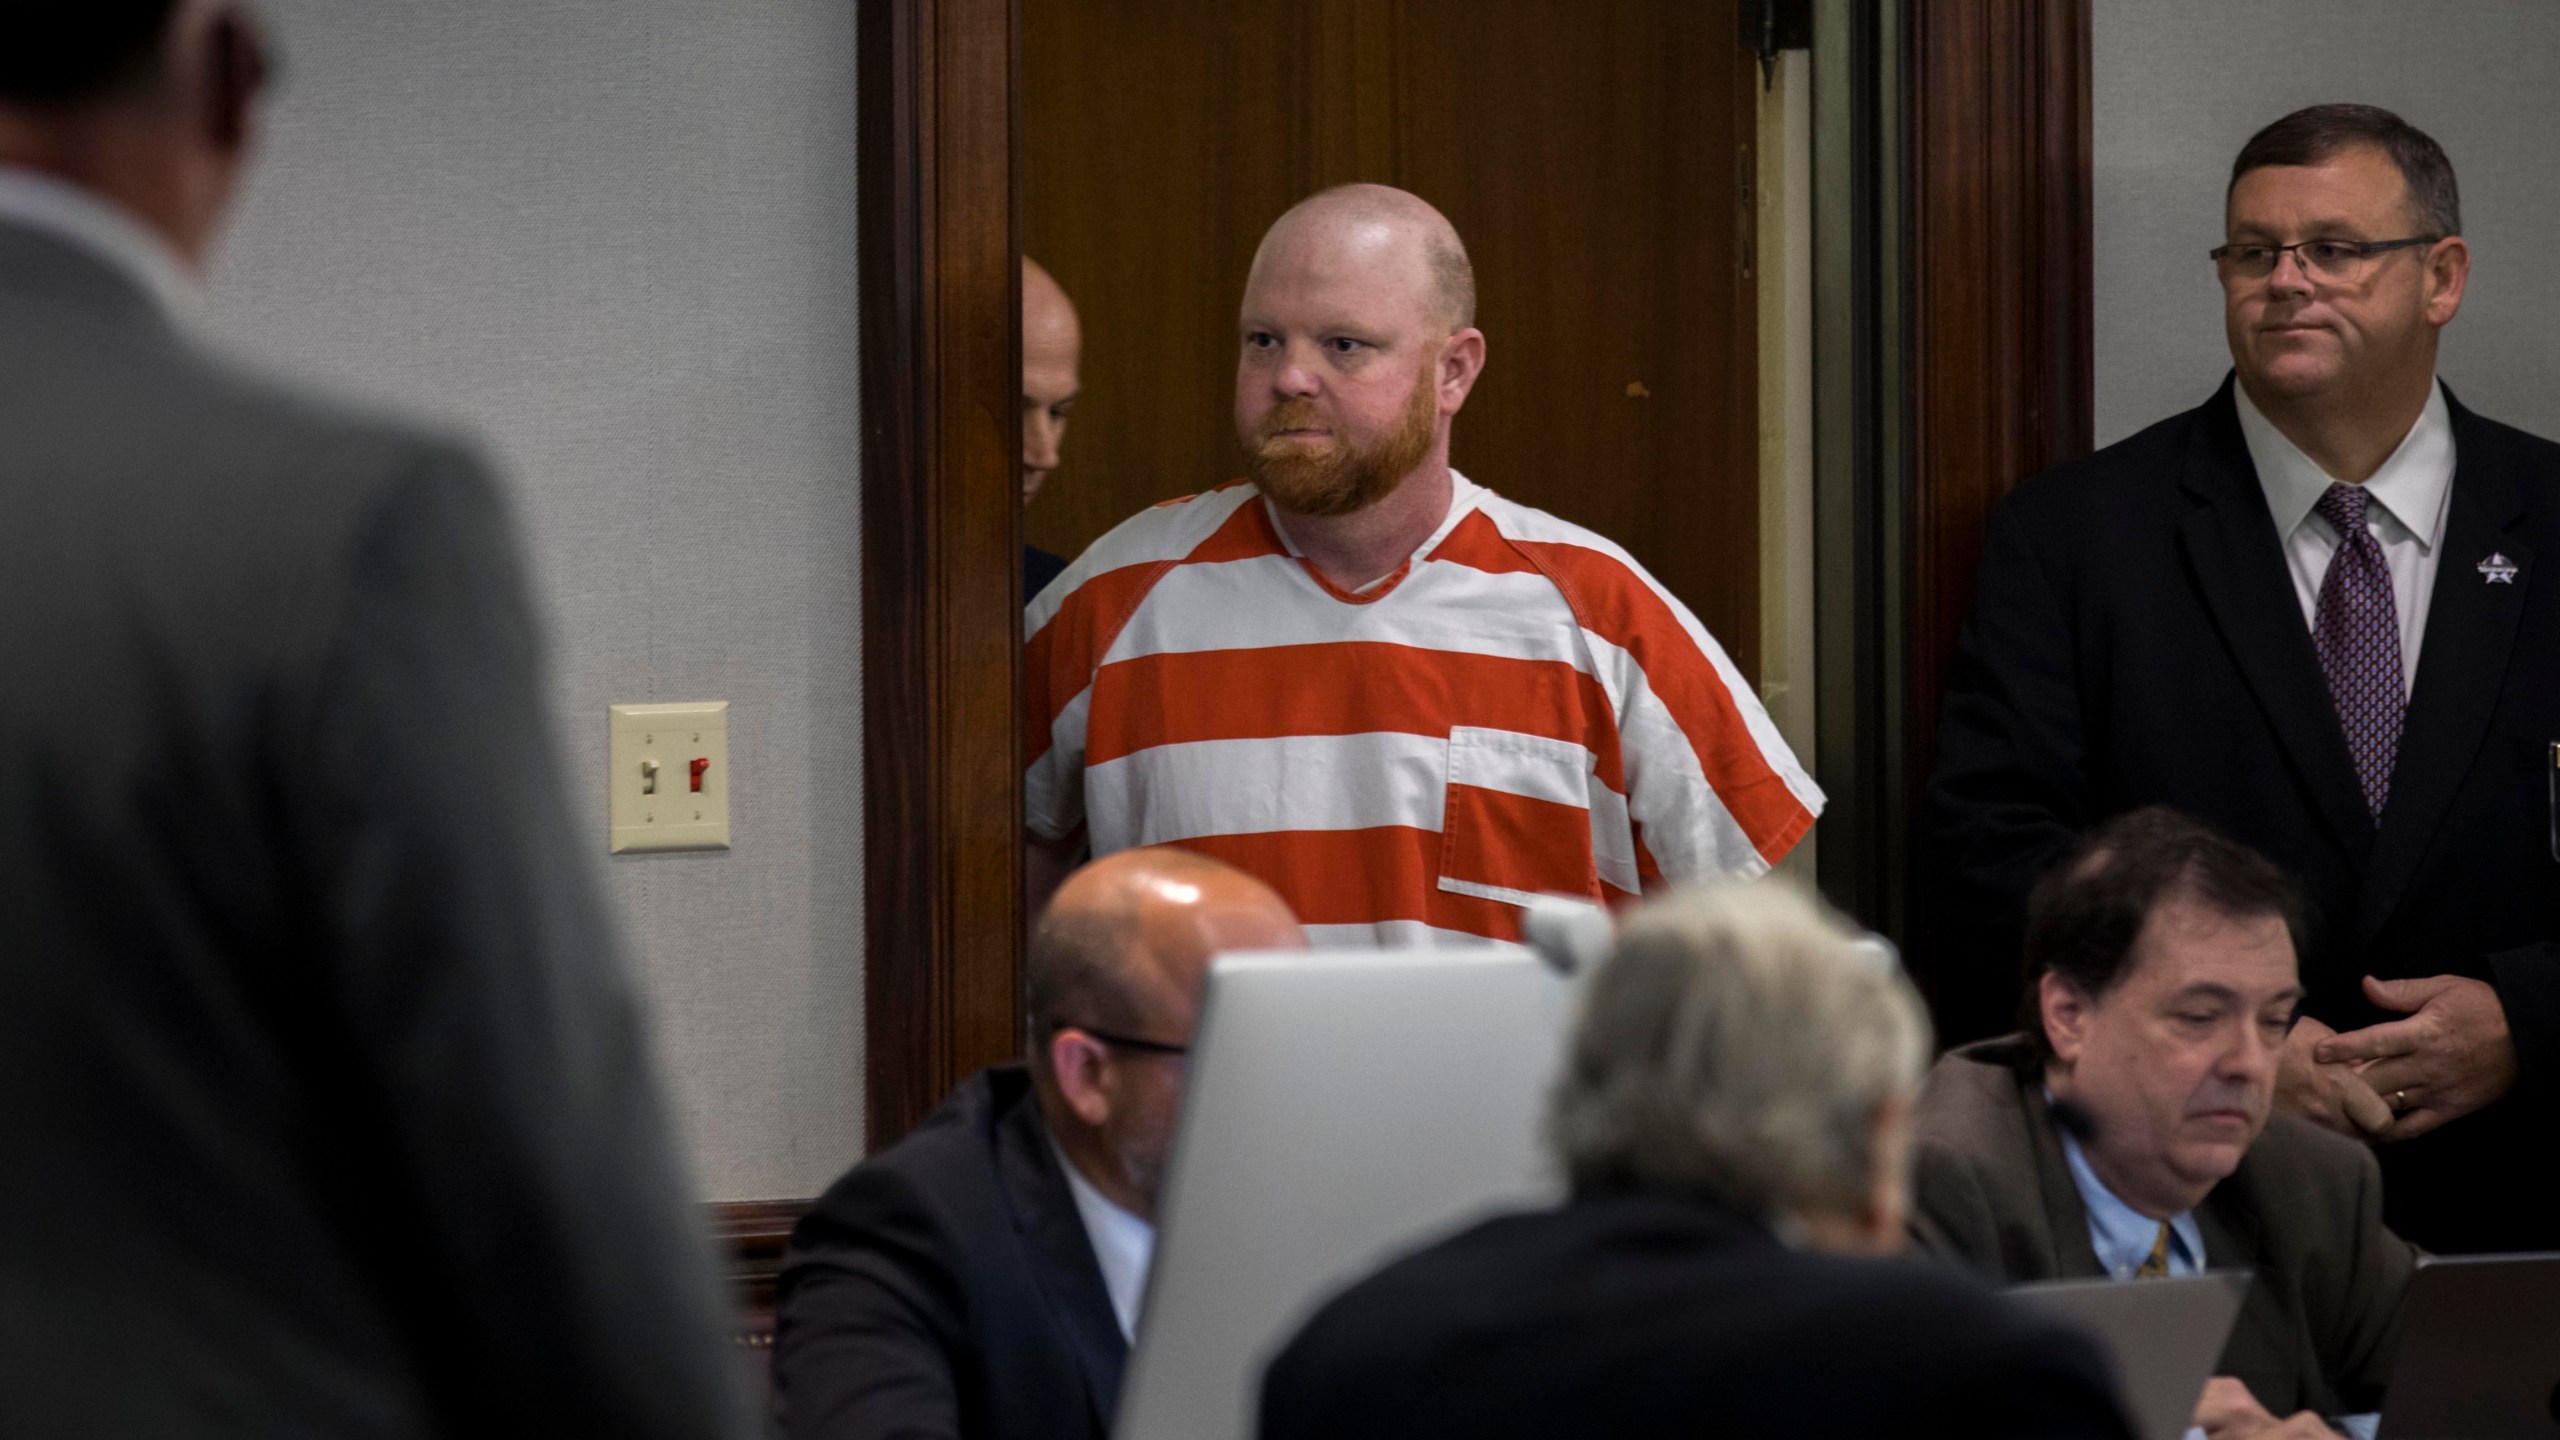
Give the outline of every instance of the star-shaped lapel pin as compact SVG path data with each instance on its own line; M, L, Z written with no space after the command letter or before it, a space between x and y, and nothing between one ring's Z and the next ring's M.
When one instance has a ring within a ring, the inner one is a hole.
M2501 553L2494 552L2475 567L2488 584L2513 584L2519 572L2519 566Z

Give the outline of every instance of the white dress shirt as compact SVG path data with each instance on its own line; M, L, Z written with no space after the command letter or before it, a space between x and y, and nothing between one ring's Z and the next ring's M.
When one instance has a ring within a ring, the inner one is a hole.
M2447 405L2440 382L2431 386L2427 403L2402 443L2362 487L2370 497L2366 524L2381 544L2399 618L2405 695L2412 694L2436 571L2456 458ZM2241 428L2283 546L2307 626L2315 626L2319 591L2342 538L2313 508L2334 480L2255 407L2244 386L2233 386Z
M195 306L196 286L186 265L165 240L120 206L79 186L32 169L0 164L0 219L55 236L103 260L139 284L173 320L187 316Z
M1052 1150L1066 1177L1122 1334L1132 1342L1152 1256L1153 1228L1148 1221L1116 1205L1099 1191L1052 1140Z

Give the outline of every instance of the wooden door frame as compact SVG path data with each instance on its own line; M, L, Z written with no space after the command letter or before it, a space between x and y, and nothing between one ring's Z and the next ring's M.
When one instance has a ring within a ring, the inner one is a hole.
M1989 506L2023 478L2090 450L2092 373L2090 0L1815 0L1814 13L1818 775L1834 801L1821 822L1820 882L1834 902L1901 944L1925 987L1934 977L1925 798L1948 662L1968 614Z
M1902 800L1909 815L1908 885L1918 894L1934 893L1922 791L1932 767L1948 666L1970 609L1988 515L1995 501L2032 474L2089 453L2094 440L2091 0L1924 0L1906 7L1907 167L1909 530L1902 549L1907 562ZM1903 940L1925 985L1937 975L1929 904L1912 906ZM1944 957L1978 967L1985 957Z
M1020 1050L1021 825L1018 192L1018 0L861 0L857 24L857 255L861 333L863 963L866 1149L877 1150L910 1130L963 1076ZM739 1341L753 1351L772 1344L774 1291L786 1244L808 1198L718 1202L706 1208L742 1313Z
M1022 804L1021 566L1018 275L1019 21L1017 0L863 0L858 31L859 256L862 339L862 492L866 1142L874 1151L904 1134L964 1076L1021 1050Z

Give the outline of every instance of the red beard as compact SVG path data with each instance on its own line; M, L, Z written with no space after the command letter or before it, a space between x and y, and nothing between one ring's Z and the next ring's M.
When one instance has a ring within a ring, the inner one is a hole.
M1265 495L1285 511L1312 517L1353 514L1386 497L1430 454L1438 423L1436 352L1420 371L1397 428L1368 447L1354 447L1336 433L1318 447L1299 440L1278 441L1282 431L1322 427L1322 421L1311 401L1286 400L1264 416L1245 448L1248 473Z

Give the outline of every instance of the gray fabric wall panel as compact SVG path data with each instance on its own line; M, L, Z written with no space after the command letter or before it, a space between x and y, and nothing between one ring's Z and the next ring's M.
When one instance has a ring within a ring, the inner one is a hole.
M2205 252L2222 240L2222 199L2231 159L2256 128L2304 104L2354 100L2391 108L2444 144L2459 177L2475 266L2464 310L2447 332L2439 372L2470 406L2545 436L2560 430L2560 270L2550 263L2560 223L2560 98L2551 77L2560 48L2560 4L2533 0L2095 0L2093 15L2096 433L2104 445L2206 397L2229 366L2217 284Z
M216 270L208 322L236 346L319 383L460 423L482 435L509 476L550 631L559 729L571 790L638 965L703 1193L713 1200L813 1195L860 1152L862 1137L857 294L853 6L832 0L764 0L715 6L674 0L264 0L285 55L285 78L263 160ZM610 702L729 700L734 850L606 858L602 764Z

